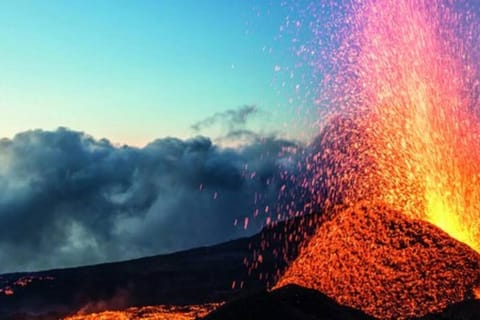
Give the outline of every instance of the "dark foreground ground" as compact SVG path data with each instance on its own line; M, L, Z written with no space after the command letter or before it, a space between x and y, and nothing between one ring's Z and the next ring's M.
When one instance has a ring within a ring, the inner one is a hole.
M282 270L286 265L284 257L295 258L297 248L294 241L290 241L289 249L281 250L285 241L278 235L290 233L290 229L296 229L301 221L296 220L267 228L255 236L236 240L208 247L203 247L171 254L150 257L121 262L29 273L20 273L0 275L0 299L0 319L55 319L76 313L80 309L90 312L109 310L119 310L134 306L161 305L184 305L226 301L265 290L272 280L275 270ZM255 270L249 271L245 263L249 266L261 244L267 243L272 247L262 250L262 261Z
M336 302L319 292L314 290L308 289L293 285L280 288L270 293L266 292L257 293L250 296L233 301L226 305L214 311L204 319L207 320L222 320L229 319L233 320L248 319L292 319L305 320L314 319L345 320L349 319L362 320L368 320L373 319L362 312L348 307L338 305Z
M270 292L263 292L252 294L246 297L236 299L214 311L203 319L208 320L256 320L271 319L294 320L369 320L376 319L358 310L340 305L333 300L321 293L317 291L293 285L289 285ZM480 300L470 300L451 305L441 312L436 314L432 314L419 318L413 318L419 320L480 320Z
M296 286L288 286L271 292L265 291L272 282L276 270L282 270L286 267L285 257L289 260L296 256L301 238L290 239L288 248L284 248L285 241L281 236L293 233L304 220L295 220L264 230L253 237L236 240L209 247L122 262L33 273L0 274L0 319L59 319L82 309L89 312L120 309L135 306L169 304L180 305L227 301L225 305L206 317L207 320L292 319L304 320L309 319L354 320L373 319L360 311L340 305L320 292ZM470 300L451 306L439 314L425 316L423 320L446 319L480 320L480 300ZM244 262L256 260L261 246L262 262L250 274Z

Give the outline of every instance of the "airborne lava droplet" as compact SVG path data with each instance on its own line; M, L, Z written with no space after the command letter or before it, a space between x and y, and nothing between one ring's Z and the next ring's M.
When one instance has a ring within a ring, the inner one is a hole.
M249 222L249 218L247 217L245 217L244 222L244 229L246 230L248 227Z

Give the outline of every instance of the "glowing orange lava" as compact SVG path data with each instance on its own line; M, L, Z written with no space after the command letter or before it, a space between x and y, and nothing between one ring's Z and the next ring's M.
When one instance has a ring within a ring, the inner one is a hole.
M222 303L212 303L208 304L200 305L176 306L161 305L157 306L133 307L120 311L107 311L96 313L74 315L66 318L66 320L141 320L193 320L205 316L212 311L222 305Z
M480 255L466 245L455 240L436 227L426 222L412 219L384 205L372 205L367 202L360 202L356 206L336 212L333 219L322 224L300 255L287 270L275 287L280 287L292 283L323 292L338 302L361 310L380 319L406 319L440 311L450 304L474 297L475 289L480 283Z

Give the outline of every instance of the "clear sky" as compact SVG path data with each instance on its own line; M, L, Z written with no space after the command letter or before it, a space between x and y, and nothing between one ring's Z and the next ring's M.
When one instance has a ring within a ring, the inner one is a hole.
M111 1L57 1L18 0L14 1L0 1L0 102L1 114L0 137L10 137L18 132L35 128L51 130L63 126L87 132L98 138L105 137L116 143L142 145L156 138L167 136L187 137L192 135L191 124L214 113L252 103L270 114L268 127L279 128L287 117L284 108L288 108L285 93L279 92L279 84L275 82L275 66L294 65L293 57L289 52L288 41L274 40L287 14L286 9L277 2L242 0L217 1L213 0Z

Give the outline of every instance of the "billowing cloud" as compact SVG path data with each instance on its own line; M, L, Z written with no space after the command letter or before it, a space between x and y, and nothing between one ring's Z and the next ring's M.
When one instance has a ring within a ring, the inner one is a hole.
M289 150L296 147L295 143L271 137L256 138L238 148L220 148L209 139L201 136L187 140L171 138L159 139L142 148L113 146L107 139L97 140L83 133L61 128L55 131L30 131L18 134L12 139L0 139L0 262L0 272L44 269L125 259L174 251L223 241L256 232L264 221L264 217L252 218L256 209L263 213L268 205L271 215L278 204L278 195L283 183L279 177L289 164ZM211 119L230 117L232 121L242 121L237 114L215 116ZM249 228L244 230L245 217L249 217ZM243 118L254 110L245 109Z

